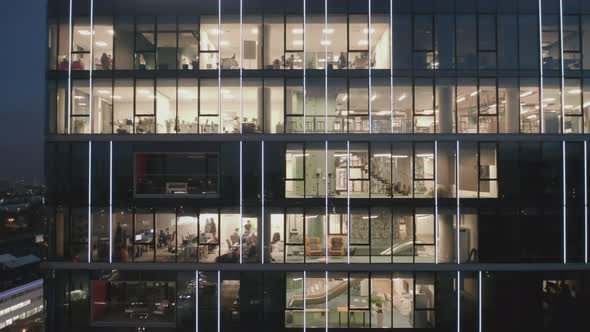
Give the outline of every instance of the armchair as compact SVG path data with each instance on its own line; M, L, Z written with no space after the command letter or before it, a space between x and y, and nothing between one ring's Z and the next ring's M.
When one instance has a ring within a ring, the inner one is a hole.
M318 237L310 237L306 239L305 244L306 255L309 256L321 256L323 253L321 246L320 238Z
M346 242L344 238L339 236L335 237L330 238L329 245L329 255L332 256L345 256L346 254Z

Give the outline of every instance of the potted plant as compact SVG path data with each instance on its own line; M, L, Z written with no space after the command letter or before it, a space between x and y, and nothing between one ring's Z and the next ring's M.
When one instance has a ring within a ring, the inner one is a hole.
M373 295L375 296L371 296L371 303L377 308L376 312L377 316L377 327L383 327L384 314L383 311L384 298L382 296L378 295Z

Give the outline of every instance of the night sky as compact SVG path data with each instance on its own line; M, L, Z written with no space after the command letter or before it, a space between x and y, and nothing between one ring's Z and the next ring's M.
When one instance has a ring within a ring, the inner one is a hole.
M2 45L0 55L0 62L2 66L0 77L0 179L22 177L39 180L43 175L43 143L45 131L45 80L47 43L46 22L46 0L1 0L0 5L0 41Z

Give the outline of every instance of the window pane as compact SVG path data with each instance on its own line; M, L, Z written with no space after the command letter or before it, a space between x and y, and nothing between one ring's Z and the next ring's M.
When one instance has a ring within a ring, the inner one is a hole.
M136 114L141 115L154 115L154 81L150 79L137 79L136 82L135 100L136 104Z
M199 114L199 133L219 133L219 88L217 79L201 79L200 82L199 101L200 105Z
M501 69L516 69L518 64L517 49L518 51L518 38L516 38L518 25L516 15L498 15L498 67Z
M455 51L456 47L455 42L455 37L453 33L437 33L435 43L438 65L437 67L441 69L453 69L455 66ZM436 31L455 31L455 16L451 15L436 15L435 17Z
M284 95L284 84L282 79L264 79L264 91L263 95L264 101L264 128L266 133L284 133L284 104L285 100Z
M240 19L238 16L230 15L222 15L221 22L220 49L221 53L221 69L238 69L241 65L241 59L242 55L240 46L241 42L240 37Z
M324 69L326 64L326 56L324 50L327 43L332 42L331 41L325 32L325 17L317 15L309 15L306 17L305 28L305 53L306 69Z
M500 133L519 133L519 111L520 107L519 102L519 91L517 79L502 78L498 80L498 91L499 101L498 105L499 123L499 129Z
M520 83L520 123L521 133L540 133L540 127L539 84L538 80L534 79L522 79Z
M242 57L243 65L242 63L244 69L262 69L262 28L261 21L263 20L259 17L251 17L245 16L243 20L242 32L243 36L243 53Z
M520 15L518 19L519 21L519 63L521 69L536 69L539 65L539 34L538 17L533 15Z
M263 117L262 100L262 79L248 78L243 80L242 93L242 133L258 133L262 131L262 121Z
M393 69L407 69L411 68L412 62L412 23L411 16L407 15L394 15L392 18L393 23L392 30L392 53Z
M326 37L329 42L327 42L328 58L331 65L331 69L347 69L349 62L347 51L348 47L347 42L348 31L347 26L347 19L346 15L340 15L328 13L328 17L327 26L325 30Z
M543 107L545 127L545 133L557 133L561 132L561 94L561 82L559 79L547 78L543 80Z
M179 133L198 133L198 79L178 79L178 120L177 129Z
M391 40L389 22L389 15L375 14L371 18L370 39L371 37L371 67L375 69L390 69L390 42Z
M391 182L393 187L393 197L412 197L413 179L413 160L412 143L394 143L392 147L391 157L392 169L392 178Z
M176 32L163 32L159 31L157 37L158 46L157 51L158 69L163 70L171 70L177 67L176 62L177 54L176 56L177 48L177 36Z
M282 69L284 66L284 50L285 34L284 21L283 17L275 16L264 16L264 59L265 69Z
M200 57L199 61L200 69L217 69L219 64L219 56L218 52L219 48L219 40L221 31L219 29L217 16L205 16L201 17L200 34Z
M394 133L411 133L413 125L412 107L413 99L413 92L411 80L407 79L394 78L393 83L393 123L392 125Z
M197 31L198 27L196 19L190 18L179 22L178 29L178 69L189 70L196 70L199 68L198 63L199 58L198 37Z
M114 39L115 59L113 67L118 70L129 70L133 69L134 59L134 55L132 46L134 42L134 25L132 17L115 17L115 23L114 30L115 28Z
M93 44L94 66L94 70L109 70L113 69L113 37L114 33L112 20L105 18L95 18L94 23L94 46Z
M97 79L93 81L93 101L92 122L93 124L92 133L112 133L112 127L113 93L112 79Z
M457 44L457 69L475 69L477 61L476 56L476 20L474 15L457 15L456 20L457 28L456 32Z
M371 105L372 127L372 133L391 133L391 96L390 79L380 78L372 78L372 90L371 91L372 95L370 101Z
M436 131L439 133L451 133L455 132L455 105L456 107L455 98L455 79L438 78L436 81L436 103L435 107L436 123Z
M114 132L118 134L127 134L133 132L134 99L133 90L133 80L129 79L115 79L113 99L114 104L113 117Z
M461 142L460 145L459 163L460 177L460 184L459 193L461 198L478 198L478 167L477 163L478 159L477 143L471 142Z
M157 111L156 115L157 121L157 127L156 129L157 133L167 133L165 134L176 133L177 128L176 115L177 98L176 79L157 79L156 100Z

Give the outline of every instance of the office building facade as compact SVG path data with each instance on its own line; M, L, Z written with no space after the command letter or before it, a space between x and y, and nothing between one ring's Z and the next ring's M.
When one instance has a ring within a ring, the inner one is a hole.
M590 276L588 272L588 133L590 129L590 55L590 2L578 0L407 1L393 0L201 0L132 0L50 0L48 20L48 112L46 172L51 217L46 287L48 328L57 331L291 331L375 328L426 329L441 331L552 331L589 324Z

